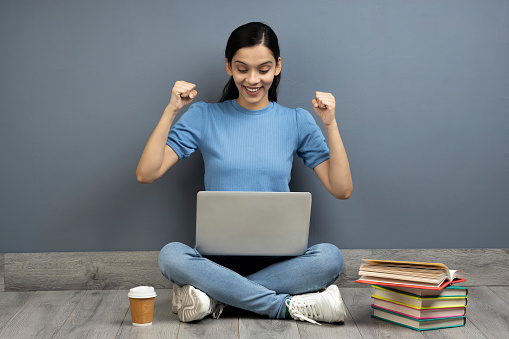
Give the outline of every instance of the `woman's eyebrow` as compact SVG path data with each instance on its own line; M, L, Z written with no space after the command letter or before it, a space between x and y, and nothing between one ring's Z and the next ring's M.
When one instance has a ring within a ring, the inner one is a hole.
M269 61L264 62L259 65L260 66L262 66L268 64L273 64L273 62L269 60ZM244 65L249 66L245 63L241 61L237 60L236 60L235 63L240 63Z

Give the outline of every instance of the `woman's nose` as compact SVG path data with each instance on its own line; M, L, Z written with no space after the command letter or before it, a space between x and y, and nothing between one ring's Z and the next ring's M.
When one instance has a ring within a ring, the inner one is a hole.
M256 72L254 71L253 71L249 73L248 78L248 83L253 84L258 84L258 77Z

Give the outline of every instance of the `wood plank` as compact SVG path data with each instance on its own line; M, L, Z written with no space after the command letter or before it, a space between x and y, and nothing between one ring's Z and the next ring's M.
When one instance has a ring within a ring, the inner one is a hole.
M8 321L14 316L33 294L35 292L0 292L0 331Z
M4 290L4 275L5 259L5 255L2 253L0 253L0 292L3 292Z
M321 338L338 337L339 333L346 337L360 337L345 331L347 325L356 326L363 337L446 338L494 338L505 337L509 330L507 319L509 312L509 287L469 287L469 301L467 308L467 323L465 327L419 332L371 318L370 297L372 289L360 288L342 288L342 294L349 313L346 325L325 324L321 326L288 320L271 320L262 316L228 307L219 320L207 318L199 322L183 324L179 333L179 322L170 309L171 290L162 290L157 293L154 326L143 328L135 328L130 325L130 313L127 309L126 291L84 291L16 292L0 292L0 338L19 338L102 337L111 337L115 336L114 328L120 329L117 338L151 338L166 337L174 338L219 337L234 338L284 337ZM297 333L294 328L286 329L289 324L297 324ZM90 328L90 331L77 331L76 327ZM110 312L120 314L111 316ZM122 312L125 316L122 323ZM92 297L89 293L97 295Z
M180 322L176 314L171 312L171 307L172 289L159 289L161 290L156 290L157 296L155 300L153 325L148 327L138 327L132 326L131 312L128 311L124 320L120 331L116 339L132 339L173 338L177 338Z
M58 331L84 295L85 291L64 291L60 292L52 291L47 291L43 292L35 292L29 300L24 304L16 315L4 326L0 332L0 338L7 338L11 339L18 338L52 338Z
M6 291L64 290L87 289L91 290L100 289L106 290L125 289L140 285L148 285L163 289L171 288L171 283L163 277L159 271L157 261L158 251L145 251L143 252L79 252L39 253L7 253L0 256L0 264L3 255L5 263L5 280L4 287ZM344 249L343 253L344 257L344 269L336 284L340 287L360 287L369 288L369 286L353 282L358 278L358 270L364 258L441 262L453 269L461 269L467 279L465 286L509 286L509 249Z
M299 330L296 321L292 319L271 319L265 316L259 315L251 312L241 311L239 317L239 338L290 338L300 338Z
M180 325L177 338L182 339L209 338L239 338L239 323L238 314L234 308L226 307L218 320L209 316L199 321L188 323L180 323Z
M501 300L508 304L509 304L509 286L494 286L488 288L493 291Z
M307 338L311 339L320 338L326 339L331 338L362 338L362 337L348 309L345 304L347 315L347 320L343 323L321 323L321 326L306 322L302 322L298 321L297 324L300 334L301 338L305 339Z
M127 291L118 291L87 291L74 311L60 329L54 338L56 339L69 338L113 338L119 330L127 312L129 307L129 301L127 295Z
M485 336L489 338L505 338L509 332L509 323L508 319L509 309L509 304L507 303L507 299L504 300L491 289L487 287L484 286L480 287L470 287L469 292L467 308L467 319ZM504 296L506 292L501 292L501 288L497 291Z
M152 251L148 252L84 252L50 253L5 253L5 290L10 291L68 290L82 289L87 290L123 290L142 285L147 285L159 288L169 288L171 285L169 281L163 277L158 268L158 252Z
M307 322L303 322L297 321L297 325L301 338L306 339L312 339L319 338L323 339L348 338L362 338L362 337L354 322L349 317L345 323L321 323L321 326Z
M423 338L423 336L420 332L401 326L370 317L373 313L371 306L371 302L372 288L342 288L341 291L343 299L350 313L351 317L350 321L354 322L362 336L366 338Z

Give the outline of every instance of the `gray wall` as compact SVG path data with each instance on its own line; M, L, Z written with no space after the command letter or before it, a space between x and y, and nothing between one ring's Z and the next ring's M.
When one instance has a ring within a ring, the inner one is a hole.
M279 36L284 66L279 103L291 107L301 107L312 111L311 102L315 90L332 92L337 98L337 118L351 164L355 192L348 201L336 200L328 194L312 171L296 158L291 190L313 192L311 243L329 241L343 248L412 248L509 247L509 78L509 1L258 1L101 1L0 1L0 149L1 155L0 178L0 252L146 250L157 250L170 241L194 242L195 193L203 188L203 164L199 153L178 164L151 186L136 183L135 168L145 144L167 104L172 85L178 79L198 84L199 100L216 102L226 81L223 53L228 34L236 27L250 21L263 21L271 25Z

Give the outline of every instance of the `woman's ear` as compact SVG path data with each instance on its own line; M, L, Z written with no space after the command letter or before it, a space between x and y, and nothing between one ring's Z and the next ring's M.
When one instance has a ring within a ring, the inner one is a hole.
M282 62L280 57L279 56L276 66L275 76L279 75L281 72L282 67L281 62Z
M229 59L225 58L225 65L226 71L229 76L233 76L232 69L231 70L231 65L228 60Z

